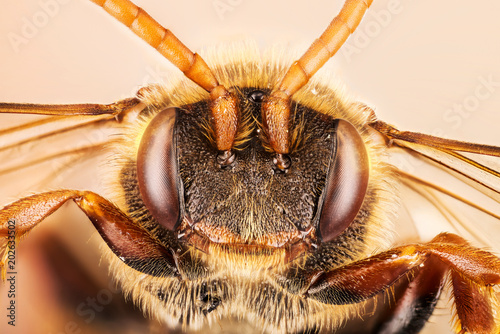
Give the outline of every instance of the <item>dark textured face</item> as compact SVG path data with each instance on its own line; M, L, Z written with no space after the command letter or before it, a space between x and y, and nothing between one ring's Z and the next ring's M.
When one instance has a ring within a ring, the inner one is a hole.
M122 274L121 280L129 282L158 313L184 325L204 323L208 319L246 315L252 321L261 321L257 326L279 333L284 318L294 321L290 328L312 328L332 314L344 314L347 309L321 305L315 300L304 295L315 275L365 257L379 246L380 235L385 233L386 214L380 208L382 194L390 189L385 183L388 169L379 157L383 152L373 145L364 125L368 120L363 108L347 100L330 88L316 85L295 98L291 104L290 143L285 165L276 163L277 153L271 149L262 120L262 108L268 93L267 88L277 75L256 75L267 79L262 82L251 83L253 88L229 88L239 98L239 127L232 150L235 158L225 165L217 148L207 94L191 94L188 104L182 90L175 87L161 101L148 94L150 108L146 109L141 125L125 144L127 149L137 152L137 160L127 160L121 171L120 178L129 216L149 233L165 251L168 264L148 261L130 264L133 269L151 274L148 280L138 284L137 275ZM261 70L257 65L241 64L229 73L246 73L247 69Z
M227 166L220 166L217 162L217 150L214 144L209 129L210 123L207 103L202 101L185 107L178 113L176 127L177 152L179 173L184 191L184 209L185 218L198 234L209 238L212 242L238 244L252 244L279 247L310 232L312 238L316 238L320 200L328 173L330 162L334 157L335 123L332 118L299 105L292 106L293 113L290 130L292 134L291 151L289 155L291 166L284 172L278 169L273 161L275 154L266 146L266 138L261 120L261 105L258 92L249 88L238 91L240 103L240 137L236 144L235 161Z

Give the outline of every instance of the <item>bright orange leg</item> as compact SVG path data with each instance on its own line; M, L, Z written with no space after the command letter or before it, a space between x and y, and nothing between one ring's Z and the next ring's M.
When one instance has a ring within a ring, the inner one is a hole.
M427 244L417 244L398 247L363 260L329 271L320 271L309 274L310 285L304 291L303 295L327 304L352 304L361 302L370 298L394 285L404 276L417 274L416 281L422 281L412 288L417 289L417 295L410 298L418 298L418 290L430 291L434 288L425 286L426 277L418 277L419 273L424 273L429 278L437 272L436 277L431 280L441 285L439 277L449 271L452 282L452 291L457 312L457 328L462 333L498 333L498 316L497 301L492 286L500 283L500 259L488 252L472 247L463 239L457 235L442 233Z
M9 225L15 225L16 238L18 239L24 236L48 216L69 200L73 200L78 206L89 218L101 236L115 255L128 265L137 270L155 276L179 276L179 272L176 266L176 255L171 250L167 249L144 230L138 226L134 222L112 203L97 194L88 191L60 190L35 195L21 199L3 208L0 212L0 238L6 238L9 232ZM0 268L4 263L0 262Z

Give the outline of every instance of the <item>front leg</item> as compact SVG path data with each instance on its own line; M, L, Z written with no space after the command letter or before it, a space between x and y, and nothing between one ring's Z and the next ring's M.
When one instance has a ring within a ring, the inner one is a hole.
M403 276L413 278L391 312L378 326L377 333L418 333L431 313L446 278L446 273L450 273L452 291L457 315L457 333L499 333L498 301L492 286L500 283L500 259L488 252L472 247L461 237L452 234L442 233L427 244L417 244L399 247L330 271L319 271L307 274L309 284L300 292L306 297L314 299L326 304L338 305L359 303L373 297L398 283ZM419 314L415 313L415 307L424 307Z
M6 238L9 232L9 221L14 223L17 240L24 236L48 216L69 200L73 200L78 206L89 218L98 232L112 251L118 257L126 264L136 270L154 276L161 276L180 277L180 272L176 265L178 255L170 249L166 249L163 245L153 238L144 230L133 222L129 217L113 204L99 195L88 191L61 190L38 194L21 199L7 206L0 210L0 238ZM5 255L0 261L0 268L4 274Z

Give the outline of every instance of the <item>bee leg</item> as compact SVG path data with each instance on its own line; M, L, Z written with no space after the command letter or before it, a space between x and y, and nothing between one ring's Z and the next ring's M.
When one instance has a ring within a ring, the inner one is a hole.
M330 271L318 271L309 274L309 285L302 294L306 297L315 299L323 303L341 305L358 303L369 299L393 286L404 276L419 274L420 269L422 275L431 273L438 277L443 270L450 272L452 291L455 303L457 315L457 328L463 333L469 332L478 333L498 333L497 302L492 286L500 283L500 259L488 252L469 246L465 240L458 236L451 234L443 233L427 244L417 244L398 247L363 260L358 261ZM436 287L419 286L425 294L435 294ZM439 263L436 268L435 263Z
M425 263L424 267L418 269L414 278L408 282L401 282L403 291L400 292L393 304L389 308L382 312L382 315L378 318L373 326L373 333L385 334L396 333L415 334L420 332L433 312L446 281L446 276L447 268L441 261L431 256Z
M107 105L101 104L63 104L59 105L53 104L34 104L12 103L0 103L0 113L34 114L60 116L65 116L86 115L90 116L105 115L110 115L117 116L125 110L127 110L135 106L141 102L138 98L130 98L122 100Z
M87 191L60 190L33 195L14 202L0 210L0 238L13 238L17 241L30 231L48 216L69 200L73 200L88 217L105 242L113 252L117 256L126 264L136 270L154 276L181 276L177 267L177 256L171 249L167 249L136 224L124 213L112 203L95 193ZM4 274L3 266L6 261L0 261L0 268Z

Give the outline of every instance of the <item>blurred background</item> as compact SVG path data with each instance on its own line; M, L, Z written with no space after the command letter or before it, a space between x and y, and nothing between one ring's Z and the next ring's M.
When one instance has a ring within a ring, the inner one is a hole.
M404 129L462 140L496 145L500 143L498 128L500 121L500 44L498 40L500 3L494 0L473 3L448 0L438 1L376 0L356 32L322 71L334 71L335 77L344 82L349 92L373 108L380 119ZM0 101L42 103L109 103L132 95L143 85L157 82L174 67L119 23L89 1L77 0L26 0L22 1L3 1L0 16ZM4 315L0 313L0 333L71 333L141 333L162 331L161 325L145 320L140 313L115 290L97 251L99 241L83 215L72 205L66 205L25 240L19 253L18 299L17 328L6 327ZM262 51L276 44L299 56L322 32L341 7L343 1L278 1L244 0L148 1L135 1L195 52L224 43L253 39ZM92 156L77 170L64 172L64 162L0 175L0 206L33 192L61 187L82 188L99 191L104 186L98 177L101 158ZM444 333L449 330L448 304L444 303L424 333ZM0 153L2 167L42 149L35 144ZM32 118L0 114L0 128L10 127ZM108 132L83 133L78 137L92 143L100 143ZM0 286L0 309L4 311L8 301L4 286ZM87 309L93 298L98 301L93 313ZM45 180L41 187L33 177ZM405 240L413 232L401 232ZM63 144L45 143L51 147ZM62 138L60 143L67 143L68 138Z

